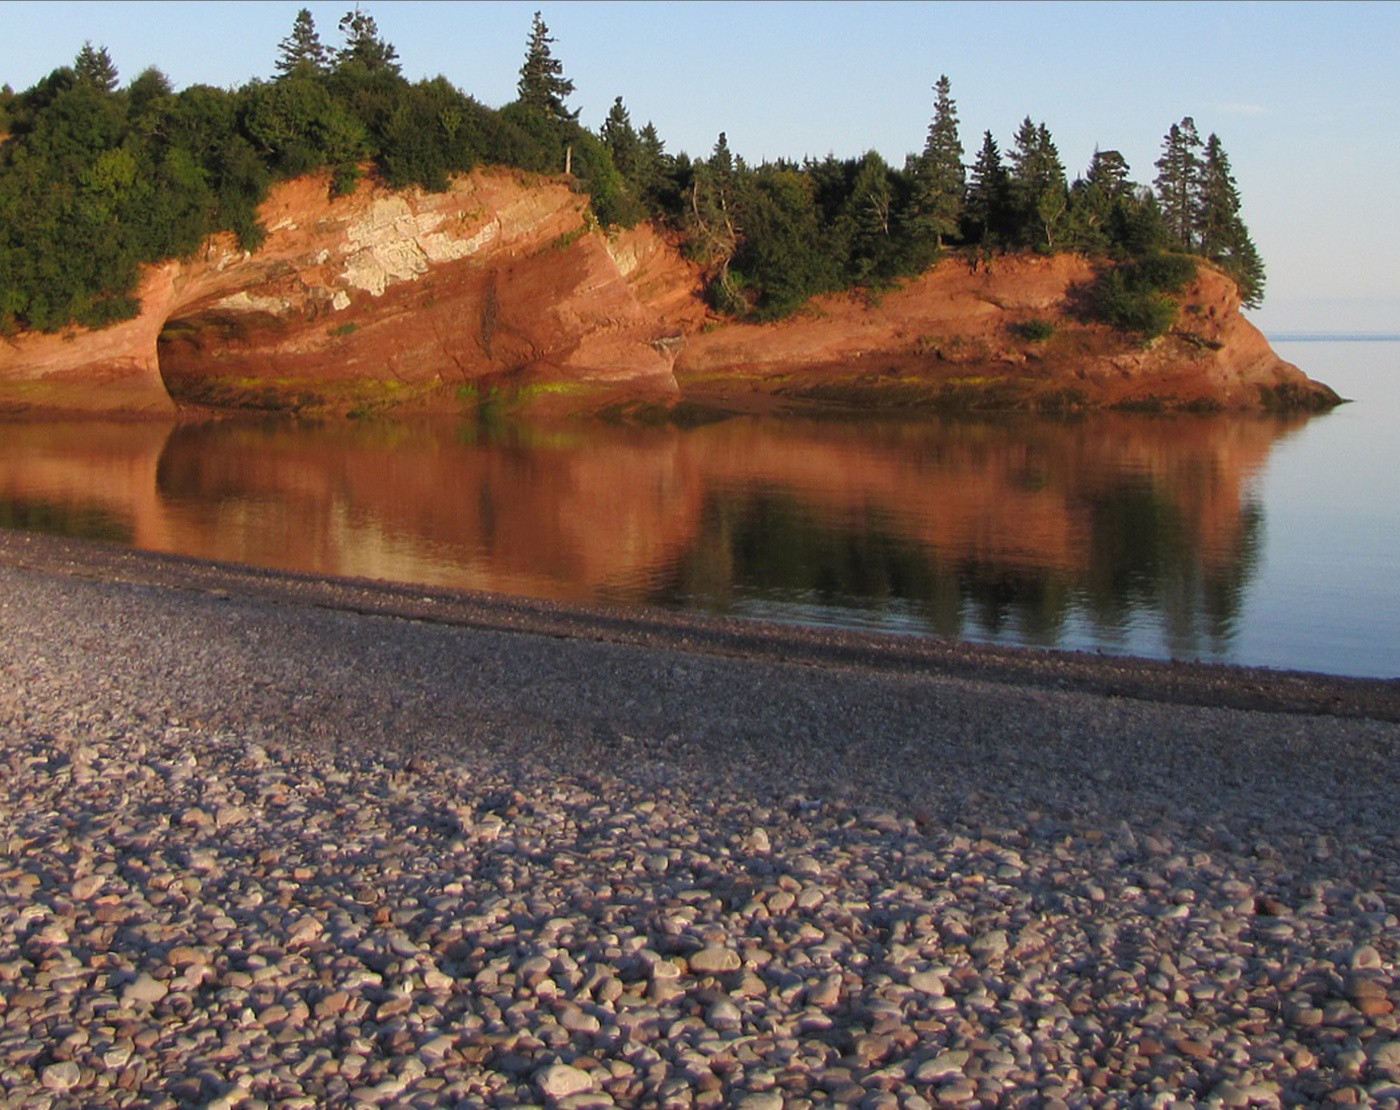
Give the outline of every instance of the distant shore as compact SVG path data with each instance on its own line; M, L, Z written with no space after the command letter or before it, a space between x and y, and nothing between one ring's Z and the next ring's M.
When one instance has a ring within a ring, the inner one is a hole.
M1154 1105L1170 1096L1231 1105L1305 1105L1329 1098L1400 1107L1400 864L1398 684L999 649L531 603L281 574L0 532L0 815L8 838L0 942L17 956L0 966L0 1101L61 1106L197 1102L210 1105L642 1105L674 1100L702 1106Z

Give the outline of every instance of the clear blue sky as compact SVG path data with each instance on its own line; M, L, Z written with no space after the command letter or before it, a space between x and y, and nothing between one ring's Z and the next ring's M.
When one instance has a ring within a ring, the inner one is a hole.
M745 159L859 154L873 148L895 163L922 146L936 78L950 76L969 162L987 129L1005 150L1024 116L1047 123L1071 175L1082 172L1096 146L1121 149L1139 181L1150 181L1169 124L1191 114L1202 132L1221 136L1244 197L1244 217L1268 266L1268 300L1254 318L1268 331L1335 330L1400 332L1400 219L1396 216L1400 161L1400 3L800 3L366 2L361 3L397 50L409 78L442 75L489 106L512 100L533 10L541 8L586 124L597 127L615 96L622 95L636 123L652 120L671 152L707 153L721 129ZM73 57L86 39L107 47L125 80L156 64L180 87L198 82L227 86L270 75L278 46L300 6L309 6L325 41L337 44L336 23L353 2L279 3L0 3L0 80L20 90Z

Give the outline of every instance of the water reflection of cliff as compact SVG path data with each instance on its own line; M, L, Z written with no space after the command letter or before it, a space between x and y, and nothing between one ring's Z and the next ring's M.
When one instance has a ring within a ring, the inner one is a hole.
M692 430L584 427L489 437L476 428L446 425L336 424L314 429L238 422L156 429L145 426L12 426L0 440L0 523L88 533L150 548L285 568L575 599L600 598L823 619L843 612L867 623L1037 643L1060 643L1069 624L1087 623L1105 647L1124 642L1144 614L1163 629L1162 651L1212 655L1227 644L1256 557L1261 518L1249 482L1287 426L1261 420L1105 416L1081 422L879 423L736 420Z

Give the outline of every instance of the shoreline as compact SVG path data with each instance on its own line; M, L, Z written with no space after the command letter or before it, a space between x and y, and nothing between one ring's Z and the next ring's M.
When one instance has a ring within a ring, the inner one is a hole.
M170 589L202 592L487 631L505 631L714 655L900 673L927 673L1186 705L1400 721L1400 679L1357 677L1216 663L1185 662L1030 647L1009 647L936 637L809 627L688 612L551 601L378 580L335 577L218 562L91 541L0 529L0 565Z
M936 1106L1309 1106L1327 1100L1400 1108L1400 833L1400 727L1388 718L1396 684L975 648L687 618L628 619L608 610L519 603L276 574L6 533L0 536L0 867L0 1100L32 1106L740 1106L755 1110L850 1104L882 1110Z

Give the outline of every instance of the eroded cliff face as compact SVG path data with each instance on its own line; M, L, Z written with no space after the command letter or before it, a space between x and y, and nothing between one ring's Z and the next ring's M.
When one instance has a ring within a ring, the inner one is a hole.
M683 393L725 406L766 408L773 398L887 407L929 406L947 409L1068 409L1117 407L1151 409L1244 410L1267 408L1324 408L1337 403L1337 396L1273 353L1265 337L1241 315L1234 281L1206 263L1183 295L1181 315L1171 333L1145 345L1105 325L1086 321L1080 306L1095 276L1093 264L1083 257L1022 255L976 263L953 258L874 301L860 293L818 299L793 319L766 325L732 324L692 337L676 368ZM1031 339L1036 324L1050 329L1049 338Z
M0 341L0 412L71 411L149 415L223 408L308 412L457 411L499 397L545 409L594 410L620 404L694 402L727 410L820 404L952 407L1187 407L1244 409L1282 405L1322 407L1336 398L1276 355L1242 315L1232 281L1203 265L1174 332L1146 348L1076 316L1074 304L1093 274L1090 262L1073 256L1005 258L975 266L954 259L876 300L857 295L820 298L792 319L764 326L711 319L701 298L702 274L649 226L609 235L591 225L585 199L563 183L508 170L481 170L442 193L390 192L365 181L353 195L329 200L325 178L305 178L277 186L262 210L266 243L251 255L226 236L212 238L196 257L151 268L140 286L141 316L103 331L13 337ZM1030 323L1051 325L1049 339L1027 339Z
M0 408L161 413L183 406L311 410L446 410L490 388L577 387L593 394L670 399L677 389L672 369L679 329L703 311L676 291L697 289L695 273L646 228L611 240L589 226L586 199L559 183L508 171L482 171L463 178L448 193L389 192L366 183L351 196L328 200L326 180L306 177L277 187L261 211L267 241L251 255L226 236L213 237L197 257L150 269L140 287L141 316L104 331L20 336L5 342L0 358Z

